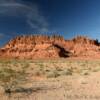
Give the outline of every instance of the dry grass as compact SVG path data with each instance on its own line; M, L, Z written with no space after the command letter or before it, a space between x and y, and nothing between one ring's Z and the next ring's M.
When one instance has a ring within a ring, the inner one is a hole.
M16 93L20 92L21 93L26 92L24 93L29 93L34 91L34 88L33 87L28 87L25 84L33 82L32 84L33 84L35 80L33 79L36 77L43 78L47 80L50 79L57 79L59 77L66 76L64 77L70 76L74 76L76 74L82 76L87 76L91 74L92 72L96 72L100 71L100 62L99 60L93 61L89 60L91 61L83 60L85 61L79 60L69 60L65 59L51 60L33 60L35 61L29 60L16 60L12 59L14 60L0 60L0 86L3 87L4 91L4 93L8 93L8 94L12 93ZM39 88L35 88L37 91L38 89ZM24 86L25 86L27 87L23 87ZM40 87L39 89L41 90Z

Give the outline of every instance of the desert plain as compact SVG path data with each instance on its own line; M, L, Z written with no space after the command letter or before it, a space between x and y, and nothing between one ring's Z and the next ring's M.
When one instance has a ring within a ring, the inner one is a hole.
M99 79L100 73L100 60L96 59L97 60L77 59L63 59L43 60L15 60L17 59L3 60L1 58L0 63L0 100L100 100L100 77Z

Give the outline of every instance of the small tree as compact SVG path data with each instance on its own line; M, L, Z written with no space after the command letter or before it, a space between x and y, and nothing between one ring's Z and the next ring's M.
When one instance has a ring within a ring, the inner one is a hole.
M97 45L100 45L99 41L98 40L97 38L95 41L96 46Z

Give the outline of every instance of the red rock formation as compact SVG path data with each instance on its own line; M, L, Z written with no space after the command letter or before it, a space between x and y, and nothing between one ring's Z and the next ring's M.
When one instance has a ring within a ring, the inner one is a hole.
M78 57L98 57L96 58L100 57L100 49L99 42L97 40L93 40L83 36L77 36L77 37L71 40L67 41L66 42L65 46L69 51L73 53L73 56Z
M0 54L1 57L16 58L26 58L30 59L37 58L57 58L63 56L61 57L65 56L64 57L68 56L67 52L68 53L66 50L62 49L62 47L56 45L59 45L60 41L62 44L65 40L64 41L63 37L59 36L50 36L52 37L48 36L37 35L33 36L31 35L29 36L19 36L9 41L8 45L7 43L2 49L1 47Z
M100 58L100 48L99 44L97 40L92 40L86 37L80 36L77 37L71 40L64 40L64 38L60 36L53 36L37 35L30 35L26 36L19 36L9 41L4 47L0 49L0 57L3 58L1 57L11 58L30 59L47 58L51 58L68 57L95 57Z

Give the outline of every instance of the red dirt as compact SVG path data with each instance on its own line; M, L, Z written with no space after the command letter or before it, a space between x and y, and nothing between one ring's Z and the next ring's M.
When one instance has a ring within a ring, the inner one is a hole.
M31 59L48 58L59 58L63 57L66 58L70 57L81 58L87 57L88 58L100 58L100 45L97 40L93 40L86 37L81 36L77 36L77 37L71 40L66 40L61 36L53 36L37 35L29 35L27 36L19 36L9 41L4 47L0 48L0 57L3 58L12 58L27 59Z

